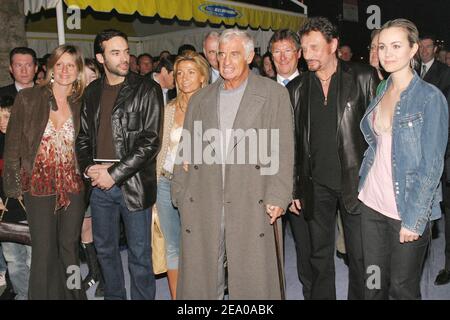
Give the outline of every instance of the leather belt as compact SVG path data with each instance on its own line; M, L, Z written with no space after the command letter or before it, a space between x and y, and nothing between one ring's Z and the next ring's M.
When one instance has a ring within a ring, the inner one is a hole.
M161 170L161 176L164 176L166 179L171 180L173 179L173 173L172 173L168 171L163 168Z

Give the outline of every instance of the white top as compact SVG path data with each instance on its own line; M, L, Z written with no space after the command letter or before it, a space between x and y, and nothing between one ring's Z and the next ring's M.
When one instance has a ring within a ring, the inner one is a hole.
M163 168L165 170L172 173L173 171L176 155L178 149L178 145L181 138L183 128L182 126L178 127L175 127L175 123L169 135L169 143L167 152Z

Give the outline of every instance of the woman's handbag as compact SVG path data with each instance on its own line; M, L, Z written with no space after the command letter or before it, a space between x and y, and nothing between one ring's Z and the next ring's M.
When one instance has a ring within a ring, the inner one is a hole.
M152 258L153 270L154 274L158 274L165 273L167 270L166 254L165 245L165 240L161 228L157 211L155 204L152 209L151 240L152 254Z
M4 216L7 211L8 201L9 203L9 198L7 198L4 204L4 208L0 214L0 242L13 242L26 245L31 245L31 238L28 224L24 223L14 222L4 222L3 219ZM25 207L22 200L18 200L25 212Z

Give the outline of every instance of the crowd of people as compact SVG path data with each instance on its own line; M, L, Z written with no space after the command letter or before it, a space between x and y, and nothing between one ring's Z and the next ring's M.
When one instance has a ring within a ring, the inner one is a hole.
M7 285L1 299L86 299L86 290L97 284L95 295L110 300L127 298L121 254L125 241L127 249L131 299L155 300L156 285L152 262L151 232L152 216L157 212L164 237L168 285L172 299L285 299L283 240L288 224L295 242L297 271L305 299L336 299L334 254L344 258L349 270L348 299L421 299L420 278L433 232L433 223L445 212L446 264L436 277L435 285L450 284L450 166L449 151L450 51L438 50L434 36L420 33L412 21L401 19L390 20L370 35L369 64L353 62L351 46L340 45L338 29L325 17L309 18L300 30L275 30L263 57L256 55L254 39L245 31L232 29L206 34L200 54L191 44L181 45L176 56L165 50L156 58L146 53L136 56L130 53L127 34L110 28L99 33L94 40L94 59L84 58L79 48L66 43L39 60L32 48L16 47L10 53L10 73L15 83L0 89L1 212L3 221L29 223L31 244L4 241L0 248L0 285ZM71 282L74 270L80 267L80 251L90 271L81 281ZM379 281L371 282L374 270L379 274Z

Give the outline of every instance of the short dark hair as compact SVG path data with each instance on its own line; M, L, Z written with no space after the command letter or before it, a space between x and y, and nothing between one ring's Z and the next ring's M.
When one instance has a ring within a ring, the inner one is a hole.
M288 29L280 29L282 30L277 30L272 36L269 42L267 50L271 52L272 47L274 43L280 41L285 40L289 40L293 42L294 43L297 50L300 49L300 40L298 35L294 32Z
M299 31L299 35L300 39L305 35L312 31L316 31L321 32L325 39L329 43L334 39L339 39L339 35L337 27L331 23L331 21L324 17L313 17L308 19L305 24L301 27Z
M184 51L192 51L196 52L196 50L194 46L190 44L185 44L181 45L178 49L178 55L182 55Z
M171 56L171 54L168 50L164 50L160 52L159 57L163 56L163 55L167 56Z
M137 62L138 66L139 64L140 59L144 57L148 57L153 63L154 59L153 58L150 54L146 53L142 53L144 54L140 54L137 58Z
M430 33L425 33L422 35L420 35L419 39L422 40L428 39L432 40L434 46L436 46L436 39L437 39L435 35Z
M36 66L38 62L37 59L36 52L32 49L28 47L16 47L10 51L9 57L10 59L10 65L12 65L12 62L14 55L19 54L27 55L31 55L33 59L33 62Z
M0 97L0 108L11 108L14 103L14 98L12 96L6 95Z
M107 41L115 37L121 37L127 41L128 43L128 38L126 34L118 30L114 29L107 29L105 30L104 30L98 34L97 35L94 41L94 55L99 54L103 54L104 52L103 42Z
M163 68L164 68L168 71L166 72L170 72L174 70L174 62L172 58L164 58L164 57L160 59L159 62L154 71L156 73L160 73L162 69Z

